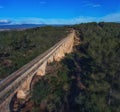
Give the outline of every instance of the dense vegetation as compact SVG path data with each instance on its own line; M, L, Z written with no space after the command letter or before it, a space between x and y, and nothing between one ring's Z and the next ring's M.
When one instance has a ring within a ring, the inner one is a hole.
M106 23L102 22L100 23L90 23L71 26L67 26L70 28L74 28L76 30L77 34L81 41L80 45L74 46L74 52L68 55L59 63L53 63L48 66L48 70L46 76L40 78L40 81L35 84L32 90L30 102L27 104L31 103L33 107L28 108L28 112L119 112L120 110L120 24L116 23ZM0 78L4 78L34 58L38 55L45 51L52 46L66 35L68 28L66 27L52 27L48 26L45 27L30 29L19 31L6 31L0 32Z
M65 37L66 33L67 35L66 28L64 27L57 27L45 26L47 27L43 27L37 28L24 30L18 31L4 31L0 32L0 79L1 79L9 75L16 70L27 63L34 58L42 53L48 49L60 40Z
M66 58L59 63L54 63L52 68L56 68L52 72L48 73L45 77L42 77L40 81L36 83L32 92L32 95L31 102L33 102L34 106L31 110L33 112L119 112L120 110L120 24L110 23L86 23L88 24L83 24L72 26L71 27L75 29L77 32L78 36L81 40L81 44L77 46L74 48L74 52L71 54L66 56Z

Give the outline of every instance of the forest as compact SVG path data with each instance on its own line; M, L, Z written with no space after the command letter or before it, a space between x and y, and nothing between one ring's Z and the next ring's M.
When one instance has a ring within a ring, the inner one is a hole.
M1 31L0 34L0 78L1 80L9 75L27 63L38 56L39 55L44 52L55 44L63 38L68 34L67 30L65 27L61 27L45 26L46 27L41 27L30 29L23 30L19 30Z
M80 45L75 46L73 53L68 55L59 63L55 62L50 65L53 70L47 72L46 76L41 78L35 85L32 90L30 102L33 108L28 111L33 112L119 112L120 110L120 24L114 23L103 23L105 22L98 23L89 23L71 26L69 26L76 30L77 34L80 39Z
M21 106L20 112L120 112L120 23L109 23L101 22L99 23L93 22L91 23L82 23L77 25L73 25L64 27L46 27L30 29L22 31L0 32L0 76L1 78L5 77L34 58L38 55L43 52L58 41L63 38L64 38L67 33L68 29L75 29L77 37L80 39L80 44L75 46L74 46L72 54L66 54L65 58L58 62L54 62L48 65L46 75L42 77L36 78L39 79L33 86L32 90L30 94L30 98L25 104Z

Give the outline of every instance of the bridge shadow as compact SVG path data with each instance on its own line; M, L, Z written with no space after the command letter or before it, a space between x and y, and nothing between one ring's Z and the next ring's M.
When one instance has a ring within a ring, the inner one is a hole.
M18 98L17 100L17 92L12 98L9 106L10 110L10 112L21 112L21 109L24 108L25 105L21 99L21 102Z
M15 94L12 98L9 106L10 110L10 112L14 112L14 108L12 107L14 107L14 103L17 98L16 95L18 94Z

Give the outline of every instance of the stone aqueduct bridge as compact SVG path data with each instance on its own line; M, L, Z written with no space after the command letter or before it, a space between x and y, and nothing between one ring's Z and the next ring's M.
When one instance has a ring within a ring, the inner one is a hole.
M47 64L52 62L55 61L60 61L61 57L62 59L66 53L70 53L72 50L74 42L75 32L76 31L72 31L68 36L56 44L47 51L30 62L6 78L2 81L0 83L0 112L10 112L10 103L14 95L18 96L17 97L17 98L24 99L29 92L31 88L31 83L34 76L37 75L41 76L45 75L45 71L46 67Z

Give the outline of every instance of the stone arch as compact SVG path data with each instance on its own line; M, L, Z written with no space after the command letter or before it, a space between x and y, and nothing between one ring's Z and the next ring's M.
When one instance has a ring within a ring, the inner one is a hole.
M45 74L46 67L47 63L47 61L45 61L39 68L36 74L36 75L40 76L44 76Z
M48 60L47 61L48 64L53 62L54 60L53 56L50 56Z
M60 61L59 52L57 51L55 52L53 58L54 56L54 61Z
M53 55L54 61L60 61L65 55L64 48L61 46L60 48L56 50L56 51Z
M73 48L73 42L71 38L70 40L65 43L64 45L64 49L65 53L69 54L70 53L72 52Z
M33 78L35 74L31 74L33 75L28 75L28 76L24 82L22 84L17 91L16 97L19 99L25 99L26 97L29 93L31 89L31 83Z
M59 48L60 58L63 58L65 56L64 47L65 46L62 46Z

